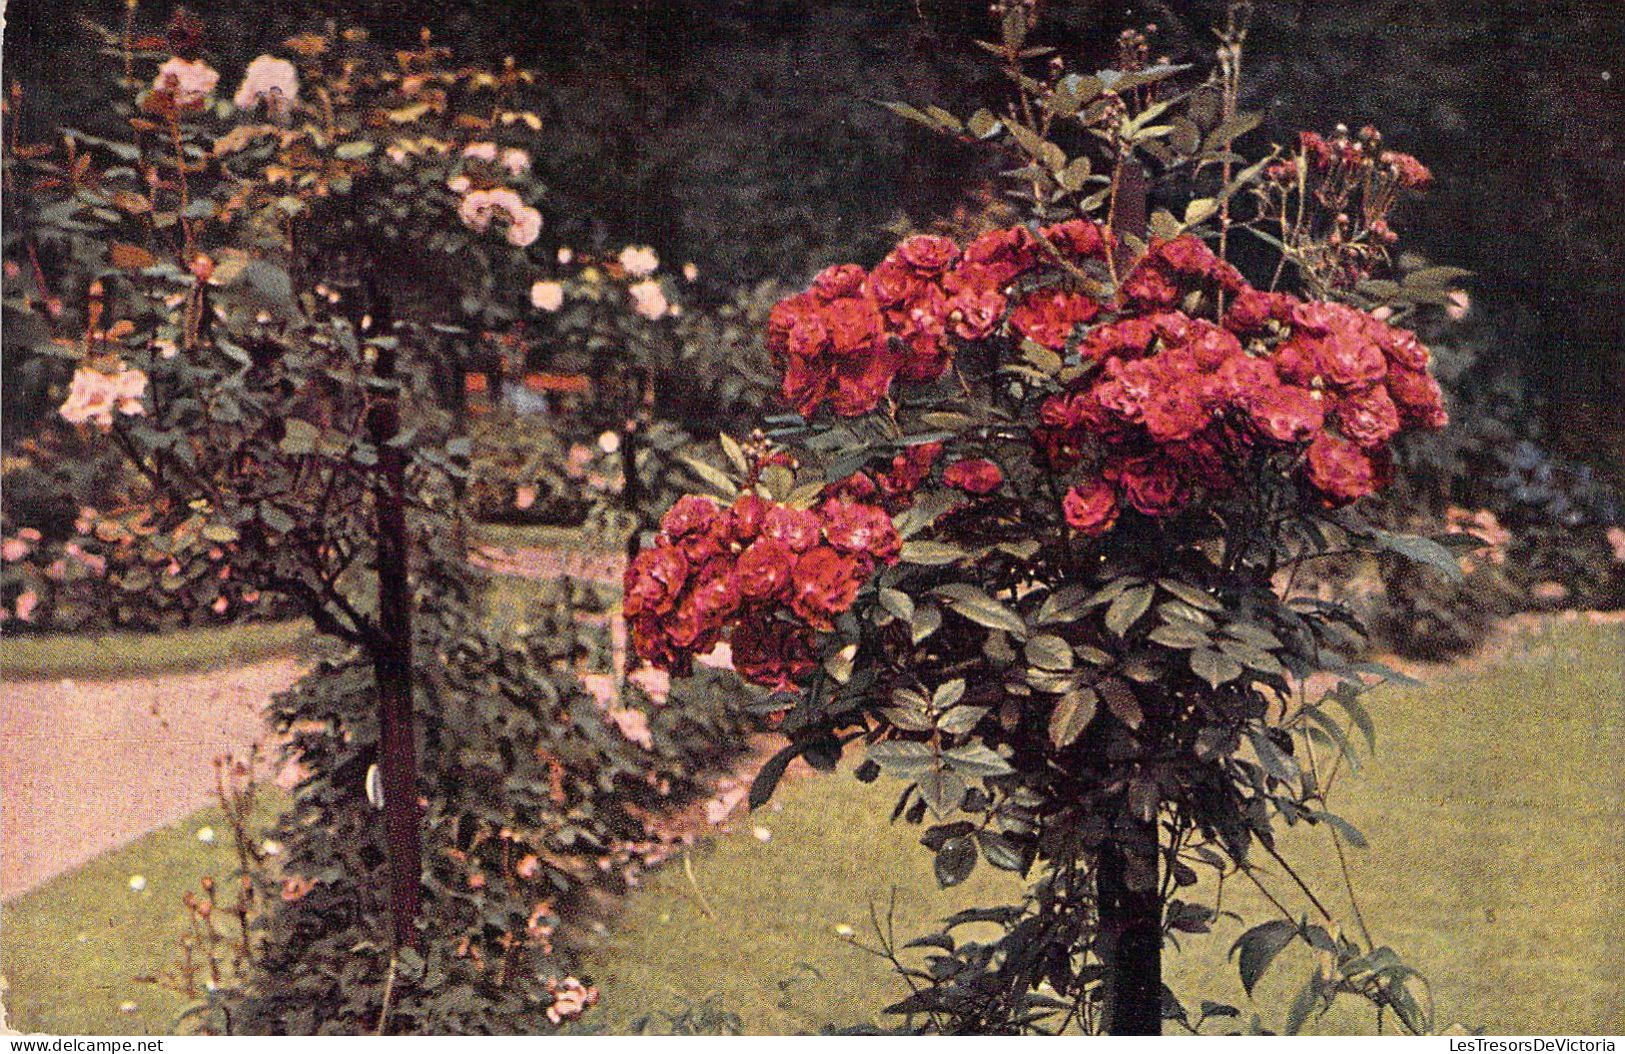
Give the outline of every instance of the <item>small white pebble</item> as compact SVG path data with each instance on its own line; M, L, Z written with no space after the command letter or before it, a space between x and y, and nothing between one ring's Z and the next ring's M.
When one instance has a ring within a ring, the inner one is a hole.
M764 843L770 841L772 837L772 833L770 829L762 826L757 826L753 828L753 834L756 839Z
M133 1000L125 1000L119 1004L119 1012L126 1014L136 1013L138 1006Z
M846 939L852 939L855 935L855 931L853 927L847 924L842 923L835 926L834 931L839 938Z
M143 875L135 874L130 876L128 883L129 890L140 893L146 890L147 886L147 880Z
M202 843L207 844L213 844L216 840L216 834L213 828L208 825L199 829L196 833L197 840Z
M275 856L280 855L283 851L283 845L278 841L271 839L267 839L262 842L261 850L267 856Z

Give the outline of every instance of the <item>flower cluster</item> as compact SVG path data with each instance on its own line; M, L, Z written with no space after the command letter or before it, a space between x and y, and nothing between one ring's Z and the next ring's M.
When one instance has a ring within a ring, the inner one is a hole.
M562 980L550 979L546 984L555 1001L547 1010L548 1019L555 1025L580 1017L587 1009L597 1004L600 996L596 986L586 985L572 976Z
M1370 125L1361 129L1357 137L1350 136L1347 129L1340 126L1329 139L1313 132L1300 132L1299 137L1299 151L1316 174L1333 173L1371 177L1391 181L1402 189L1424 190L1432 181L1432 174L1424 164L1412 155L1382 148L1380 132Z
M516 247L527 247L536 240L542 227L542 217L538 210L525 204L517 192L509 188L496 187L472 190L465 195L459 207L459 216L465 225L478 232L485 232L496 218L502 218L506 224L506 239Z
M637 654L661 669L686 674L693 656L707 653L728 634L735 670L754 683L784 690L815 665L818 633L831 631L834 619L852 606L860 587L877 565L896 563L902 543L887 513L877 505L831 496L813 509L799 509L747 492L726 509L707 497L683 497L664 515L654 546L634 558L625 575L624 608Z
M73 377L69 393L58 412L70 424L93 423L104 431L111 428L115 411L127 416L142 416L145 411L141 399L147 384L146 373L120 362L112 373L86 367L78 368Z
M267 55L261 55L251 61L245 72L244 78L233 98L233 104L239 109L252 110L263 101L272 114L285 113L288 107L298 98L299 82L296 67L287 60Z
M1071 526L1086 534L1102 534L1115 523L1122 503L1147 516L1166 517L1182 511L1199 492L1220 496L1241 482L1238 472L1257 452L1302 451L1302 474L1319 498L1330 505L1343 505L1378 489L1389 474L1388 442L1405 427L1438 428L1446 422L1439 386L1428 372L1429 352L1414 335L1345 305L1252 290L1191 236L1154 247L1124 283L1125 300L1113 309L1114 318L1090 331L1078 347L1081 356L1098 364L1067 392L1050 397L1041 407L1035 437L1041 461L1055 469L1068 469L1099 449L1093 474L1068 494L1064 511ZM1168 307L1181 296L1171 277L1211 278L1235 294L1220 323L1206 321Z
M219 73L201 60L190 60L176 56L169 59L159 68L151 87L152 93L163 98L177 110L200 110L214 91L219 79Z
M1091 259L1104 260L1110 245L1108 235L1094 223L1075 219L1034 233L1023 227L990 231L961 249L950 239L925 234L904 239L872 272L851 264L830 267L817 276L809 290L778 303L769 318L769 347L784 372L782 395L806 417L827 401L838 415L855 416L872 411L889 392L894 380L925 381L940 377L952 363L952 340L977 341L993 333L1009 313L1015 331L1049 348L1063 348L1077 326L1092 319L1101 306L1088 295L1048 284L1012 291L1018 280L1052 261L1076 267Z

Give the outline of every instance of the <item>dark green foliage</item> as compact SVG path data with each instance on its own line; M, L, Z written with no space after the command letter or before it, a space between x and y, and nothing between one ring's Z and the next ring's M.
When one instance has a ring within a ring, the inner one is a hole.
M397 962L387 1022L380 1022L390 966L382 828L365 790L377 736L370 664L355 656L332 658L273 704L273 719L292 736L290 751L310 771L275 836L286 845L279 875L267 883L260 958L246 983L219 999L207 1020L210 1028L241 1033L529 1033L548 1028L549 981L568 977L591 924L604 918L632 874L674 851L658 820L708 789L701 776L728 761L743 740L742 688L728 673L683 694L681 706L657 706L638 696L630 702L648 715L652 749L630 743L581 685L577 619L562 589L553 589L520 622L493 627L446 593L420 592L416 706L420 732L420 790L424 800L424 958L405 952ZM281 894L299 878L314 883L297 898Z

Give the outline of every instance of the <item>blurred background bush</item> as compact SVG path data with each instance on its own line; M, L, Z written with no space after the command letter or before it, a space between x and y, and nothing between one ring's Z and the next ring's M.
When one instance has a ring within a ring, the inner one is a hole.
M1406 450L1412 480L1388 511L1393 520L1486 510L1511 533L1505 562L1444 597L1408 585L1390 589L1392 642L1421 654L1448 653L1480 637L1487 612L1556 605L1616 606L1625 601L1620 528L1625 439L1625 322L1616 297L1625 282L1625 6L1592 0L1513 5L1493 0L1328 3L1323 0L1257 0L1246 61L1251 104L1268 115L1256 138L1286 141L1299 129L1376 123L1395 147L1417 153L1437 174L1433 191L1402 220L1407 250L1474 270L1465 319L1431 333L1456 423ZM636 242L699 269L656 416L700 437L720 426L744 432L765 399L718 358L744 362L761 351L751 324L776 285L797 286L819 267L846 259L872 265L899 230L967 220L989 208L990 158L893 117L873 100L931 101L963 113L1003 94L972 42L987 30L983 0L457 0L292 0L272 6L201 0L187 6L208 25L207 56L233 70L315 19L365 25L379 43L413 45L424 28L472 61L512 56L542 74L549 106L536 163L549 190L544 242L602 253ZM84 18L116 26L125 15L120 0L14 0L8 7L6 81L24 86L23 106L11 116L23 135L64 124L95 131L113 115L61 57L84 42ZM486 450L474 503L495 519L576 522L592 496L570 449L594 443L594 423L531 445L517 429ZM1120 29L1156 24L1153 47L1174 60L1206 63L1223 0L1106 4L1047 0L1038 40L1107 61ZM50 489L40 480L7 486L7 535L35 517L16 504L50 506ZM8 362L8 454L31 415L17 412ZM142 22L161 22L173 8L140 0Z

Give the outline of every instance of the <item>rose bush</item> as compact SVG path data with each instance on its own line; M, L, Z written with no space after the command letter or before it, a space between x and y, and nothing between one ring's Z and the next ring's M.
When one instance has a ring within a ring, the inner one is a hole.
M957 241L910 236L873 268L832 266L772 311L767 336L792 415L768 418L769 432L722 444L736 471L707 477L724 499L683 498L627 573L628 609L641 655L675 673L729 635L749 677L776 688L790 745L759 776L751 798L759 805L794 756L829 769L853 743L861 779L890 775L903 784L894 815L921 824L942 885L960 883L979 861L1036 877L1022 903L965 911L919 942L930 962L911 966L894 946L882 947L915 990L894 1008L912 1027L945 1032L1158 1031L1165 1016L1194 1029L1238 1012L1211 1004L1196 1018L1159 981L1165 935L1207 932L1219 909L1198 899L1198 869L1262 883L1261 854L1297 876L1275 845L1278 825L1318 827L1342 847L1365 837L1330 810L1326 792L1371 721L1359 698L1388 672L1359 658L1359 630L1346 609L1295 592L1297 567L1347 549L1395 552L1455 575L1456 561L1438 540L1393 535L1366 524L1352 507L1391 480L1394 437L1448 420L1425 347L1400 320L1443 297L1441 273L1388 277L1389 212L1398 194L1425 182L1415 159L1374 148L1376 133L1336 137L1336 162L1319 136L1246 165L1231 144L1257 122L1234 111L1241 25L1226 25L1218 70L1204 83L1176 89L1185 69L1149 64L1144 38L1126 35L1119 68L1079 75L1046 48L1025 49L1031 5L1004 3L995 45L1018 96L1004 117L893 105L905 117L1015 154L1011 178L1031 220ZM1287 1016L1290 1031L1343 994L1361 996L1414 1032L1433 1021L1414 972L1365 930L1344 928L1305 885L1313 915L1284 914L1247 931L1236 948L1247 988L1287 944L1300 940L1323 957ZM1245 234L1275 246L1279 267L1259 284L1226 259L1226 247ZM1147 207L1155 179L1204 190L1178 215ZM1003 929L995 940L967 935L960 926L991 921ZM1311 696L1303 686L1318 672L1337 686Z

